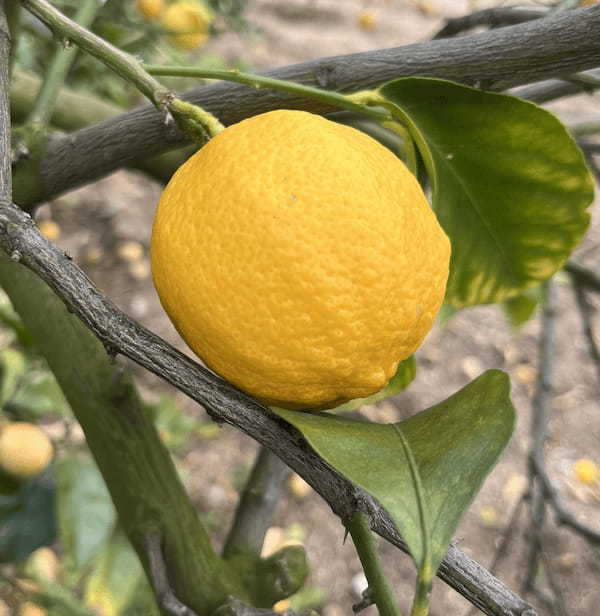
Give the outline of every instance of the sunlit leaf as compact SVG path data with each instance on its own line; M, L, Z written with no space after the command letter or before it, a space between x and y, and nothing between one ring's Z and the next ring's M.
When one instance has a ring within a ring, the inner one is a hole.
M421 152L433 184L433 207L452 244L451 268L446 301L458 307L495 302L508 298L547 279L559 269L580 241L589 225L589 215L586 210L593 198L593 181L582 154L571 135L555 116L532 103L509 96L486 92L439 79L403 78L384 85L377 92L390 103L395 114L407 124Z

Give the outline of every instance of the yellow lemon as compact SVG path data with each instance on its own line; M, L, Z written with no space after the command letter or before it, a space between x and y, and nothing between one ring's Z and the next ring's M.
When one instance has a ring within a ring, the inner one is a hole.
M581 483L589 485L596 483L600 480L600 469L594 461L590 459L583 458L576 461L573 465L573 471L576 478Z
M165 7L164 0L137 0L136 5L138 12L142 15L147 19L157 19L163 11Z
M218 374L266 404L289 408L330 408L353 398L365 397L381 389L395 373L399 361L413 353L429 331L443 299L448 273L450 246L416 179L392 152L364 133L306 112L279 110L252 117L224 130L179 168L162 194L154 222L151 251L154 282L164 308L188 345Z
M169 6L163 14L161 22L164 28L171 34L170 38L174 45L183 49L189 50L194 49L204 44L208 37L208 30L213 19L213 15L209 8L200 3L188 0L182 0Z
M47 435L36 425L25 422L15 422L5 425L0 431L0 468L8 474L21 479L25 479L38 474L50 463L53 453L53 447Z
M377 20L374 14L367 11L363 11L358 14L357 19L357 23L358 27L365 31L374 31L377 27Z

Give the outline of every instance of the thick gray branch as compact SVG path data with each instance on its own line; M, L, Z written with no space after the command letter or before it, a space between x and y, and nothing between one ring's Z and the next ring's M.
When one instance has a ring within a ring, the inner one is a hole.
M593 68L600 66L600 4L570 11L558 12L548 17L509 27L459 38L438 40L396 48L315 60L271 71L268 75L326 89L349 92L370 88L397 77L416 75L444 78L497 91ZM147 105L99 124L53 140L40 162L40 186L35 201L41 201L100 177L135 160L161 153L180 146L186 141L185 136L173 126L166 126L162 115L152 107ZM281 107L303 109L318 113L329 113L333 109L320 102L279 92L227 83L218 83L197 88L187 93L184 98L205 108L219 117L224 124L230 124L252 115ZM30 200L20 205L32 205ZM14 198L19 201L18 190Z
M119 310L95 287L82 270L61 251L51 245L38 231L29 215L10 203L0 201L0 249L34 271L52 287L70 311L76 314L93 331L109 350L122 353L162 378L204 406L215 420L235 426L272 451L307 481L330 505L333 511L342 519L347 519L357 510L357 504L370 515L373 530L402 549L406 548L389 516L374 500L335 471L310 449L297 431L257 402L199 365L132 320ZM482 567L455 547L451 547L440 569L438 575L485 613L494 616L530 616L535 614L531 607Z

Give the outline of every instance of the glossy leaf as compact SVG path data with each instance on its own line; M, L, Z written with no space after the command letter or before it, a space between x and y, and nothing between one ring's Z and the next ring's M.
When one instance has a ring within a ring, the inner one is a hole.
M418 568L429 566L434 570L438 567L461 517L507 443L513 430L514 412L509 395L510 384L507 375L500 371L488 371L446 400L398 424L377 424L354 420L325 413L308 413L277 409L277 413L298 429L319 455L349 479L373 495L389 512L407 544Z
M439 79L403 78L384 85L377 92L389 102L394 113L407 124L421 152L433 185L433 207L452 244L451 268L446 301L457 307L496 302L512 296L547 279L559 269L582 238L589 225L589 216L586 210L593 198L593 181L582 154L571 136L555 116L532 103L509 96L486 92Z
M341 413L355 410L365 405L371 405L397 394L407 388L415 378L417 369L415 357L413 355L399 363L396 373L390 380L386 386L378 392L366 398L360 398L352 400L342 405L331 410L332 413Z
M68 565L75 573L103 548L113 532L116 517L114 507L103 479L95 464L90 458L82 456L74 456L62 459L58 467L57 477L58 489L58 512L59 530Z
M55 489L53 479L48 471L23 483L14 494L0 496L0 562L18 562L23 560L40 547L51 544L54 540L56 535L55 508Z

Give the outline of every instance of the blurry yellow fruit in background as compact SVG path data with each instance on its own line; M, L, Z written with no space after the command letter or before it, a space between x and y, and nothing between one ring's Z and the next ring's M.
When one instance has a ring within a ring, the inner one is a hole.
M363 11L358 14L357 20L357 24L362 30L369 31L374 31L377 26L376 16L372 13L367 11Z
M169 6L165 11L162 17L161 22L163 26L170 34L170 39L174 45L182 49L189 50L199 47L207 41L209 27L213 20L213 13L205 4L191 0L181 0Z
M19 607L18 616L47 616L47 610L35 604L30 602L26 602Z
M148 19L157 19L163 11L165 7L165 3L164 0L137 0L136 4L138 12Z
M56 554L51 548L45 547L41 547L36 550L28 557L23 570L24 574L33 579L53 581L57 579L60 563Z
M290 600L286 599L276 602L273 606L273 611L277 612L278 613L282 613L291 608L291 604Z
M573 466L573 471L577 480L582 483L588 485L596 483L600 480L600 469L596 463L592 460L583 458L576 461Z
M14 422L5 425L0 431L0 468L6 473L17 478L25 479L36 475L45 469L52 459L53 451L52 444L48 437L40 428L33 424L24 422Z
M41 221L38 225L39 231L50 241L54 241L60 237L61 231L60 226L56 222L49 220Z
M279 110L252 117L224 130L179 168L162 194L154 222L151 250L153 278L163 306L184 340L216 373L267 404L287 408L329 408L379 391L394 376L399 362L415 352L430 329L443 299L449 267L450 245L416 179L394 153L364 133L306 112Z

